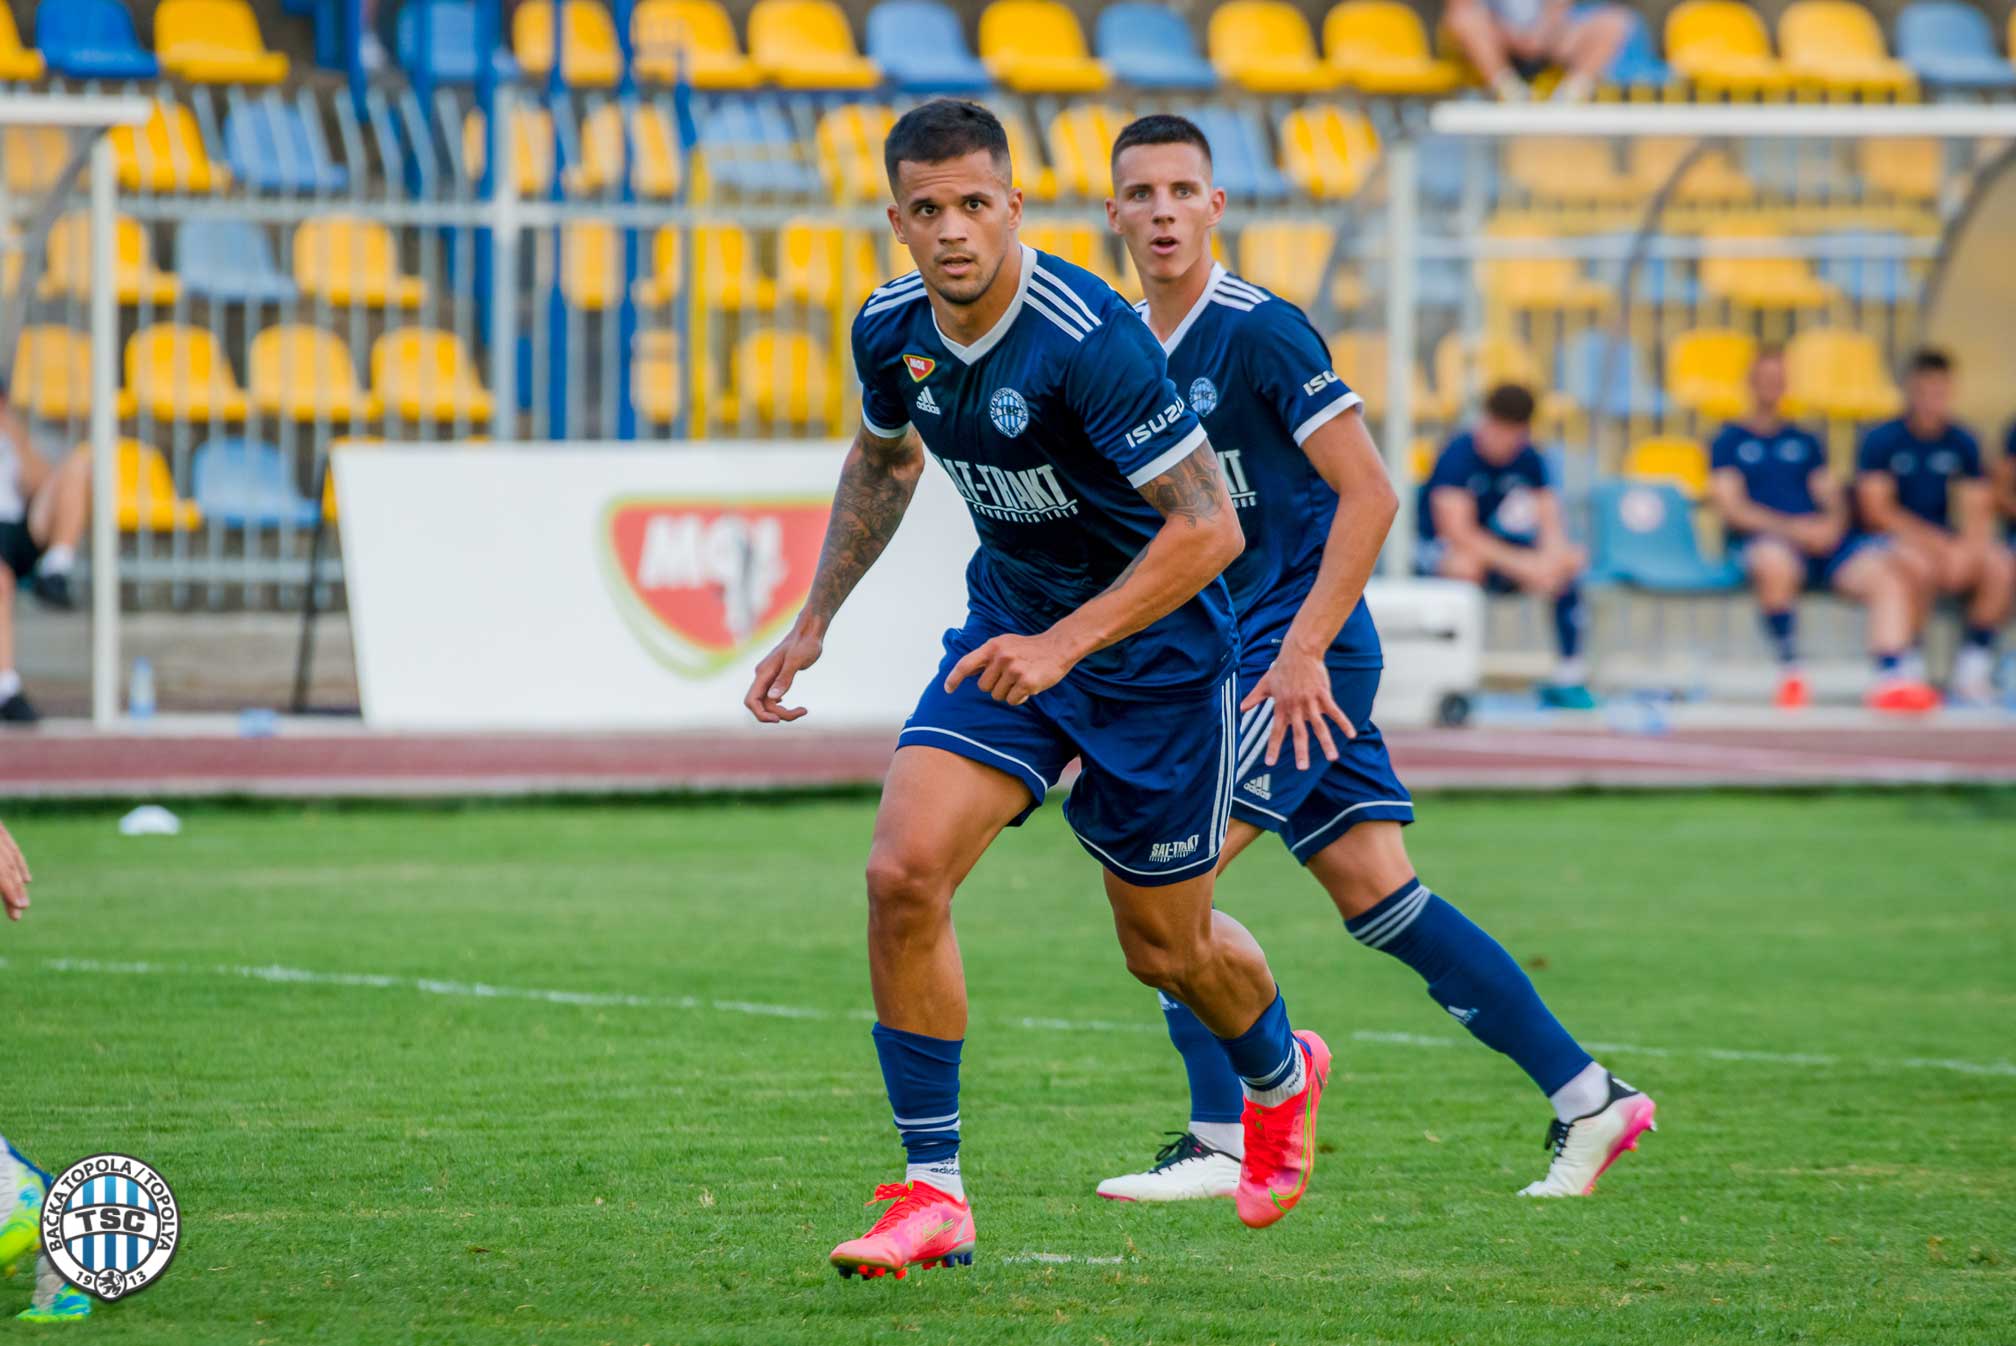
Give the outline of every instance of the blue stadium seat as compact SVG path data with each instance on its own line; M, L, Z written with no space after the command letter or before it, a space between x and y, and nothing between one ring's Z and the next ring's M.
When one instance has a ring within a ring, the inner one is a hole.
M1821 256L1816 268L1821 279L1836 286L1853 301L1891 306L1916 301L1922 287L1910 275L1905 259L1900 256ZM1889 232L1848 229L1825 232L1816 237L1831 246L1840 245L1850 252L1863 251L1875 252L1894 248L1908 241L1904 235Z
M1630 12L1631 31L1606 74L1607 82L1628 88L1639 87L1664 88L1675 81L1675 73L1669 65L1658 57L1649 28L1640 14ZM1598 6L1583 6L1581 10L1595 10Z
M480 69L481 56L476 43L476 0L407 0L396 17L395 47L397 64L410 73L427 73L436 83L475 83ZM509 52L499 45L492 53L496 77L501 80L516 78L517 67Z
M223 129L226 159L236 179L255 190L307 194L332 194L345 190L350 182L346 168L334 162L299 106L278 95L270 93L238 103L227 117Z
M1627 482L1612 480L1597 483L1591 493L1594 534L1590 583L1629 585L1657 592L1700 593L1733 590L1742 584L1742 572L1733 560L1711 561L1702 555L1694 526L1692 507L1678 488L1665 482Z
M1698 303L1700 290L1698 279L1689 274L1688 266L1677 260L1648 255L1639 264L1631 276L1631 294L1633 301L1655 305L1692 307ZM1629 252L1615 259L1603 258L1594 263L1593 274L1600 281L1614 290L1622 285ZM1629 231L1591 236L1593 242L1599 240L1621 249L1628 249L1636 236Z
M118 0L63 0L39 6L36 16L36 40L52 72L78 79L142 80L159 78L158 60L140 45L127 6Z
M1214 105L1191 108L1189 115L1211 144L1215 183L1233 197L1272 201L1286 201L1293 189L1277 168L1265 129L1250 111Z
M1965 89L2004 91L2016 89L2016 68L1997 54L1996 41L1985 13L1966 0L1919 0L1902 8L1896 23L1897 57L1916 72L1922 82L1932 90Z
M192 493L208 520L229 527L312 527L319 514L319 505L303 497L293 483L281 451L273 445L236 438L213 439L195 449L192 461Z
M730 95L718 98L699 115L699 145L714 185L747 194L802 196L820 194L825 190L818 171L801 156L801 137L783 106L774 97Z
M1217 71L1199 52L1195 36L1183 18L1161 4L1124 0L1101 11L1096 28L1097 53L1119 81L1146 89L1213 90L1220 84Z
M1664 413L1665 398L1640 351L1628 338L1617 338L1601 328L1591 328L1578 333L1562 347L1557 358L1556 386L1594 414L1621 417L1655 417Z
M1424 198L1437 205L1454 206L1463 200L1467 185L1474 176L1480 188L1482 200L1487 208L1496 203L1499 187L1495 156L1488 145L1478 141L1452 137L1427 136L1420 138L1417 159L1419 185Z
M971 51L957 14L937 0L888 0L872 9L867 17L865 51L897 89L914 93L977 93L989 90L993 84L988 72Z
M295 282L278 268L266 233L248 221L195 216L185 221L176 233L177 269L184 294L205 296L214 302L254 305L290 303L299 294Z

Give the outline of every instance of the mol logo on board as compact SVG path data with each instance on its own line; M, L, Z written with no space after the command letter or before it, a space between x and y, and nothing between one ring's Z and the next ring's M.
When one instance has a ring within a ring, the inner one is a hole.
M637 637L657 659L679 672L697 676L714 672L756 644L774 638L797 614L812 582L831 504L824 500L677 497L625 497L604 511L601 540L603 568L614 601Z

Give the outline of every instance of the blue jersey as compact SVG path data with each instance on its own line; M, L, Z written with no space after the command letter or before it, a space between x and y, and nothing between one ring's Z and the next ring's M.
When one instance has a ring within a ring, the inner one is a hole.
M1858 457L1858 472L1884 472L1894 477L1899 505L1927 522L1943 528L1949 527L1949 494L1954 479L1980 479L1983 474L1979 445L1972 434L1957 424L1948 424L1940 436L1930 441L1918 438L1902 418L1874 427L1863 440Z
M1788 515L1810 515L1821 511L1811 492L1811 475L1828 467L1826 453L1816 436L1796 426L1786 424L1770 435L1756 433L1737 422L1725 424L1711 446L1710 460L1712 469L1732 468L1741 473L1749 498L1760 506ZM1731 540L1742 541L1748 534L1731 530Z
M1477 449L1473 436L1467 432L1456 435L1443 450L1420 492L1417 513L1421 540L1434 541L1437 535L1430 501L1434 490L1447 487L1463 490L1475 499L1478 525L1508 541L1530 545L1537 538L1539 519L1536 493L1550 486L1544 459L1530 444L1523 446L1515 457L1505 464L1489 463Z
M1247 549L1224 573L1238 620L1243 662L1270 657L1313 587L1339 498L1300 447L1314 431L1363 401L1333 371L1328 350L1299 308L1216 267L1199 301L1164 342L1170 377L1209 433L1244 531ZM1362 599L1343 626L1325 660L1333 667L1378 668L1382 662L1378 635Z
M1089 272L1024 245L1016 294L995 326L971 345L957 344L940 333L920 274L908 274L872 292L853 324L853 352L863 387L863 425L874 435L895 438L912 424L969 508L981 543L966 571L973 616L1000 631L1036 635L1108 588L1160 530L1164 519L1138 491L1206 443L1205 431L1175 393L1162 351L1122 298ZM1081 661L1070 676L1124 692L1185 690L1216 684L1231 668L1237 639L1224 582L1216 581L1149 627Z

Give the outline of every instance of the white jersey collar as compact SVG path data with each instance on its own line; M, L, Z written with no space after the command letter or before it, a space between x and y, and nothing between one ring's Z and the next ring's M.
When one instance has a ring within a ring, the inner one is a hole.
M982 358L1003 339L1022 309L1037 262L1037 252L1027 244L1021 244L1021 268L1017 289L1009 305L989 330L969 345L962 345L949 338L938 325L935 310L933 314L934 331L945 348L963 363L970 366Z

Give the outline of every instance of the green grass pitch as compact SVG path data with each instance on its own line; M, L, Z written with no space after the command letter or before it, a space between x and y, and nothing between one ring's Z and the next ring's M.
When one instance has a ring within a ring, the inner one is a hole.
M1311 1195L1273 1231L1243 1230L1228 1202L1159 1209L1096 1200L1096 1179L1141 1164L1184 1113L1180 1071L1150 994L1125 976L1094 870L1050 808L996 846L957 901L974 1009L962 1102L980 1242L973 1268L844 1283L824 1263L830 1246L865 1229L871 1186L901 1172L869 1037L859 877L873 805L862 799L419 809L191 809L180 839L121 840L112 813L46 807L10 816L38 875L30 920L0 931L0 1128L47 1166L106 1149L147 1158L178 1188L185 1244L159 1284L71 1329L0 1322L0 1343L53 1335L97 1343L959 1343L2008 1343L2016 1339L2016 793L1981 793L1427 799L1409 839L1424 878L1505 940L1569 1027L1660 1102L1660 1129L1585 1202L1530 1203L1511 1194L1544 1169L1545 1105L1512 1065L1469 1041L1403 966L1350 944L1320 894L1272 843L1249 853L1219 891L1270 949L1298 1024L1324 1031L1338 1052ZM26 1305L27 1276L0 1283L0 1310Z

